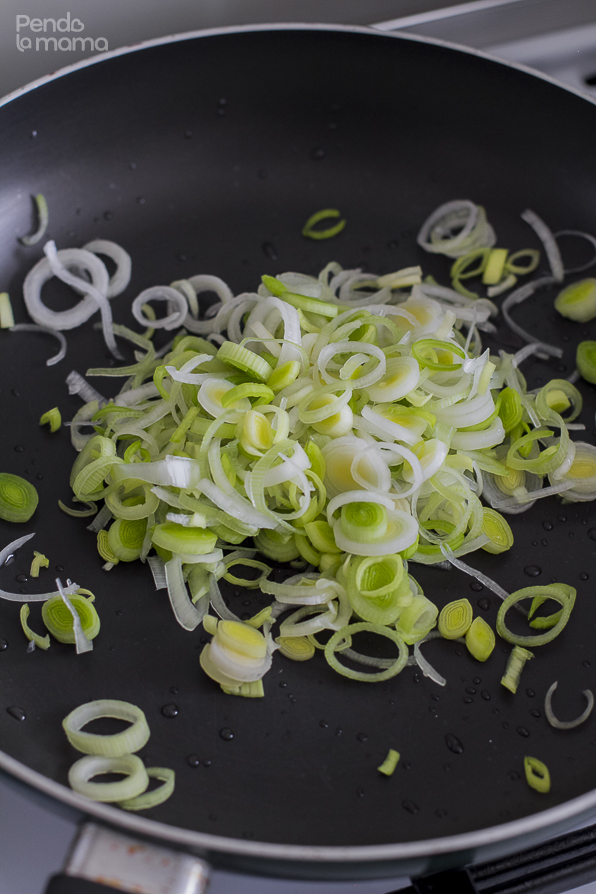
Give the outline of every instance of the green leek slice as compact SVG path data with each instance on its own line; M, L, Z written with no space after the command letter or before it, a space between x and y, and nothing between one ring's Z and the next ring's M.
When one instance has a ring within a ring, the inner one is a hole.
M381 765L377 769L379 772L388 777L394 773L400 758L400 753L393 749L389 749L387 756Z
M57 595L42 604L42 616L44 624L52 636L63 643L74 644L76 640L73 617L61 596ZM73 594L69 598L71 604L79 617L83 632L89 641L98 635L100 628L100 620L96 610L92 603L93 599L77 594Z
M28 521L36 510L39 499L37 491L32 484L21 477L10 473L0 473L0 518L10 522L24 523Z
M555 309L563 316L577 322L585 323L596 317L596 279L588 278L569 285L558 294L554 303Z
M567 623L573 606L573 601L569 594L555 584L551 585L529 587L521 589L510 594L500 606L497 618L497 633L505 640L515 645L523 647L527 646L534 647L548 643L560 633ZM562 608L561 614L555 626L544 633L533 636L523 636L515 634L509 631L505 623L505 617L510 608L525 599L536 596L553 599L561 604Z
M398 633L390 628L376 624L368 623L358 623L346 626L335 632L326 645L324 651L325 657L332 668L342 675L352 679L364 682L375 682L392 678L402 671L408 659L408 650L403 640ZM392 662L391 666L375 673L357 671L342 665L336 657L336 653L356 634L363 631L374 633L386 637L395 643L398 648L398 657Z
M60 428L62 423L61 414L58 407L55 407L44 413L40 418L39 424L42 425L48 424L52 433L57 432Z
M548 793L551 787L550 774L546 765L541 761L534 757L524 756L524 769L527 783L532 788L541 793Z
M515 694L518 686L522 670L527 660L534 658L533 653L520 646L515 646L510 655L507 664L505 673L501 680L501 684Z
M590 340L586 340L579 343L576 352L576 365L579 372L583 379L592 384L596 384L596 341Z
M14 317L9 295L7 292L0 292L0 328L5 329L14 327L15 325Z
M308 218L302 229L302 235L307 238L318 240L322 240L331 238L339 234L344 228L346 224L346 219L340 219L336 225L322 229L315 229L315 226L322 221L328 219L335 219L340 217L340 211L336 209L323 209L316 212Z
M215 547L217 535L208 530L200 528L188 527L172 522L166 522L155 527L151 535L153 544L171 552L177 552L189 555L210 553Z
M469 600L464 598L451 602L444 606L439 615L438 622L438 629L441 635L447 639L457 639L465 635L472 623L473 615L473 610Z
M21 625L26 636L29 641L34 643L36 647L46 651L50 646L50 635L42 636L32 631L28 624L28 620L30 612L29 605L26 603L21 606L20 617Z
M465 641L468 651L479 661L486 661L493 651L495 646L495 635L492 629L484 619L480 617L476 617L472 622L465 635Z

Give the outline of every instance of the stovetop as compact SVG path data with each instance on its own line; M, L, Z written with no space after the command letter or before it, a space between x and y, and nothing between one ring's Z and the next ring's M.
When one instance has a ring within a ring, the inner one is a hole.
M596 99L596 0L477 0L447 7L444 0L319 0L216 0L193 5L184 0L105 0L100 5L93 0L52 0L34 0L25 7L16 0L3 0L0 10L0 96L76 60L83 54L60 52L37 52L18 47L16 22L21 22L21 36L25 33L23 16L76 16L85 24L86 34L105 39L99 48L109 49L163 34L209 27L270 21L322 21L364 25L374 23L380 30L398 30L432 37L480 49L505 60L530 66ZM50 811L27 793L0 777L0 894L42 894L49 877L61 869L76 831L75 822ZM251 878L215 871L212 877L209 894L343 894L349 890L359 894L386 894L410 884L408 879L400 878L369 882L338 883L294 882ZM573 894L596 894L596 881L574 890Z

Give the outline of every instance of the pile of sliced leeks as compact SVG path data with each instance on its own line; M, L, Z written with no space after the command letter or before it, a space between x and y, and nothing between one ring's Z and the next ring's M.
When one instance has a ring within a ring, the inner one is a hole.
M81 319L87 319L94 299L100 308L106 344L115 352L115 335L136 345L136 362L125 367L87 370L87 376L119 376L125 379L119 394L108 402L76 373L68 378L86 402L72 422L72 441L79 452L70 477L75 500L100 510L91 525L107 568L137 559L150 564L157 588L166 587L176 620L189 632L201 624L214 637L201 654L201 666L227 693L259 697L276 649L295 661L308 660L320 647L332 668L351 678L369 682L394 677L409 661L439 683L445 682L420 654L420 642L435 635L439 609L411 574L416 564L450 564L475 575L505 600L509 594L460 559L478 549L500 554L513 546L512 532L502 513L515 515L553 493L568 501L592 500L596 495L596 449L569 436L582 405L581 393L567 380L554 379L541 389L529 392L520 368L529 355L549 356L561 352L516 328L528 345L514 354L482 350L481 331L495 332L496 305L462 287L461 280L475 272L502 293L535 268L535 251L526 267L495 245L496 237L480 206L460 201L438 208L420 230L419 245L457 259L452 288L439 286L416 266L379 276L329 263L316 277L294 273L264 276L257 291L236 296L217 276L198 276L143 291L133 303L134 318L148 330L142 335L112 323L109 299L125 288L131 265L123 249L104 241L58 253L52 243L25 282L25 296L32 318L52 329L51 313L41 312L41 285L54 274L83 293ZM506 300L510 309L542 285L561 281L564 273L555 238L534 214L525 217L543 241L552 272L513 291ZM272 604L248 621L241 621L225 604L218 583L222 579L272 595ZM472 655L485 661L495 639L470 617L467 629L442 636L463 636ZM362 633L379 635L393 642L395 658L375 658L357 651L353 639ZM282 583L271 579L269 561L294 564L302 570ZM541 645L560 632L559 614L538 622ZM157 351L151 338L155 329L180 330L166 350ZM111 280L96 267L98 254L109 255L118 267ZM215 291L220 301L200 318L199 295ZM150 301L166 302L166 315L157 320ZM566 620L573 604L565 592L559 599ZM509 638L504 621L497 632Z

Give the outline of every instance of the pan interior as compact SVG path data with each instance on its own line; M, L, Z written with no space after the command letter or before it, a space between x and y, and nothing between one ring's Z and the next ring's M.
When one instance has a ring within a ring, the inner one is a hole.
M183 40L113 58L52 81L0 109L0 248L2 284L11 294L18 323L27 320L20 296L24 276L43 252L16 242L32 226L29 194L44 193L50 208L49 236L62 248L105 237L123 245L133 258L133 276L124 297L114 300L115 320L131 324L129 302L143 288L203 272L222 276L235 292L256 290L261 275L293 270L315 274L330 260L382 274L414 263L447 284L448 261L423 254L414 240L421 222L440 202L467 197L485 206L503 247L539 246L519 214L530 206L555 229L596 230L596 178L592 153L595 111L591 104L551 84L484 58L432 44L362 32L279 29ZM66 500L73 455L67 427L52 436L37 424L42 413L58 404L66 420L81 406L63 384L68 372L110 362L91 321L68 337L68 358L54 368L44 366L52 348L39 336L2 333L0 469L27 477L39 489L40 506L31 522L19 527L0 522L0 544L35 530L36 536L1 572L1 586L29 593L67 576L95 592L102 628L92 653L77 658L72 648L54 642L49 652L27 652L15 604L0 603L0 741L5 752L63 784L75 755L62 734L61 720L73 707L95 698L133 701L146 712L152 735L141 755L148 765L169 766L178 774L174 797L150 813L154 820L201 832L287 844L363 845L413 841L478 830L538 812L593 789L594 719L568 733L551 729L544 717L544 692L557 679L561 711L582 712L582 690L594 687L596 517L592 503L564 505L554 497L511 519L516 541L510 556L473 555L472 563L509 590L559 579L578 588L576 608L562 636L536 652L514 697L500 685L510 647L500 641L487 664L476 663L459 643L431 642L425 654L449 681L441 689L413 668L382 684L353 683L335 675L320 657L299 665L276 656L262 700L227 697L201 672L197 658L207 638L200 629L189 635L176 625L165 592L155 592L148 567L121 565L106 573L84 522L59 513L57 499ZM563 360L523 365L530 389L573 372L576 341L596 337L595 323L579 326L554 315L552 291L541 293L519 309L519 323L564 348ZM416 567L410 570L437 605L466 596L479 615L494 626L499 599L460 573ZM322 207L337 207L348 222L343 234L329 243L306 241L299 231L310 214ZM526 787L522 759L529 754L547 763L554 781L549 795L541 795ZM233 611L249 617L267 603L265 596L229 587L225 594ZM594 388L583 383L584 408L585 440L594 440ZM51 559L38 582L28 576L33 546ZM397 770L389 780L376 770L391 747L402 753ZM495 347L514 352L522 343L502 329ZM114 379L96 384L109 397L119 387ZM39 609L33 606L31 624L39 630Z

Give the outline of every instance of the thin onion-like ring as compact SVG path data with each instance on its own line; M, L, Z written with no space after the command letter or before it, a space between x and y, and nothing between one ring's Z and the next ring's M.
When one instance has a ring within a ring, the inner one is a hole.
M397 675L405 667L408 657L408 648L396 631L384 626L375 624L362 622L344 627L334 633L325 647L325 657L332 668L341 674L349 678L365 682L375 682L389 679ZM364 631L379 634L391 640L397 645L399 654L392 666L377 673L370 674L352 670L340 664L335 655L337 648L349 637Z
M149 739L150 731L143 711L134 705L123 701L105 699L93 701L82 705L73 710L63 721L63 727L69 741L74 748L86 754L93 754L108 757L116 757L132 753L141 749ZM130 722L131 726L121 732L111 735L100 735L82 731L83 727L90 722L101 717L109 717Z
M505 624L505 616L508 610L519 602L535 595L536 587L523 588L509 595L500 606L498 614L496 628L499 635L508 642L513 644L531 648L548 643L558 635L566 625L570 615L572 607L569 597L554 587L547 585L541 590L548 591L543 594L548 598L553 599L561 604L562 608L561 616L555 626L545 633L534 636L520 636L509 631Z
M175 780L175 774L172 769L159 767L151 767L146 770L148 778L155 778L161 781L162 785L150 792L148 791L134 798L119 802L118 806L129 811L136 811L150 808L162 803L170 797L174 790Z
M101 254L110 258L116 265L116 272L110 277L106 293L108 298L114 297L120 294L126 288L130 281L131 275L131 257L121 246L111 240L96 239L84 244L83 249L94 254Z
M117 802L134 798L142 794L147 788L149 781L146 769L140 758L131 754L126 754L118 757L106 757L95 755L89 755L80 759L73 764L68 773L69 784L74 791L81 795L100 802ZM90 781L95 775L108 773L120 773L125 774L125 778L116 782L100 783Z
M134 299L131 309L134 317L142 326L149 326L156 329L161 328L171 330L183 325L188 311L188 306L185 298L178 289L167 286L155 286L144 290ZM151 320L143 313L143 305L156 300L168 302L168 315L160 319Z
M56 338L59 342L60 346L60 350L46 361L46 366L52 366L59 362L65 357L67 349L67 344L65 336L59 331L43 325L35 324L21 323L10 327L9 332L39 332L48 334Z
M559 721L555 716L552 709L552 696L558 685L558 681L555 681L548 690L545 697L545 714L548 721L552 726L558 729L572 729L582 724L590 715L594 706L594 697L591 690L584 690L582 693L586 698L588 704L582 714L572 721Z
M45 306L41 299L41 291L44 284L54 277L48 257L43 257L26 276L23 286L23 292L26 306L31 318L38 324L54 329L62 330L75 328L88 320L99 309L96 301L87 294L75 307L65 311L53 311ZM88 273L91 278L91 284L100 292L106 295L109 279L104 263L92 253L79 249L65 249L58 252L58 260L68 269L74 269L78 272Z

